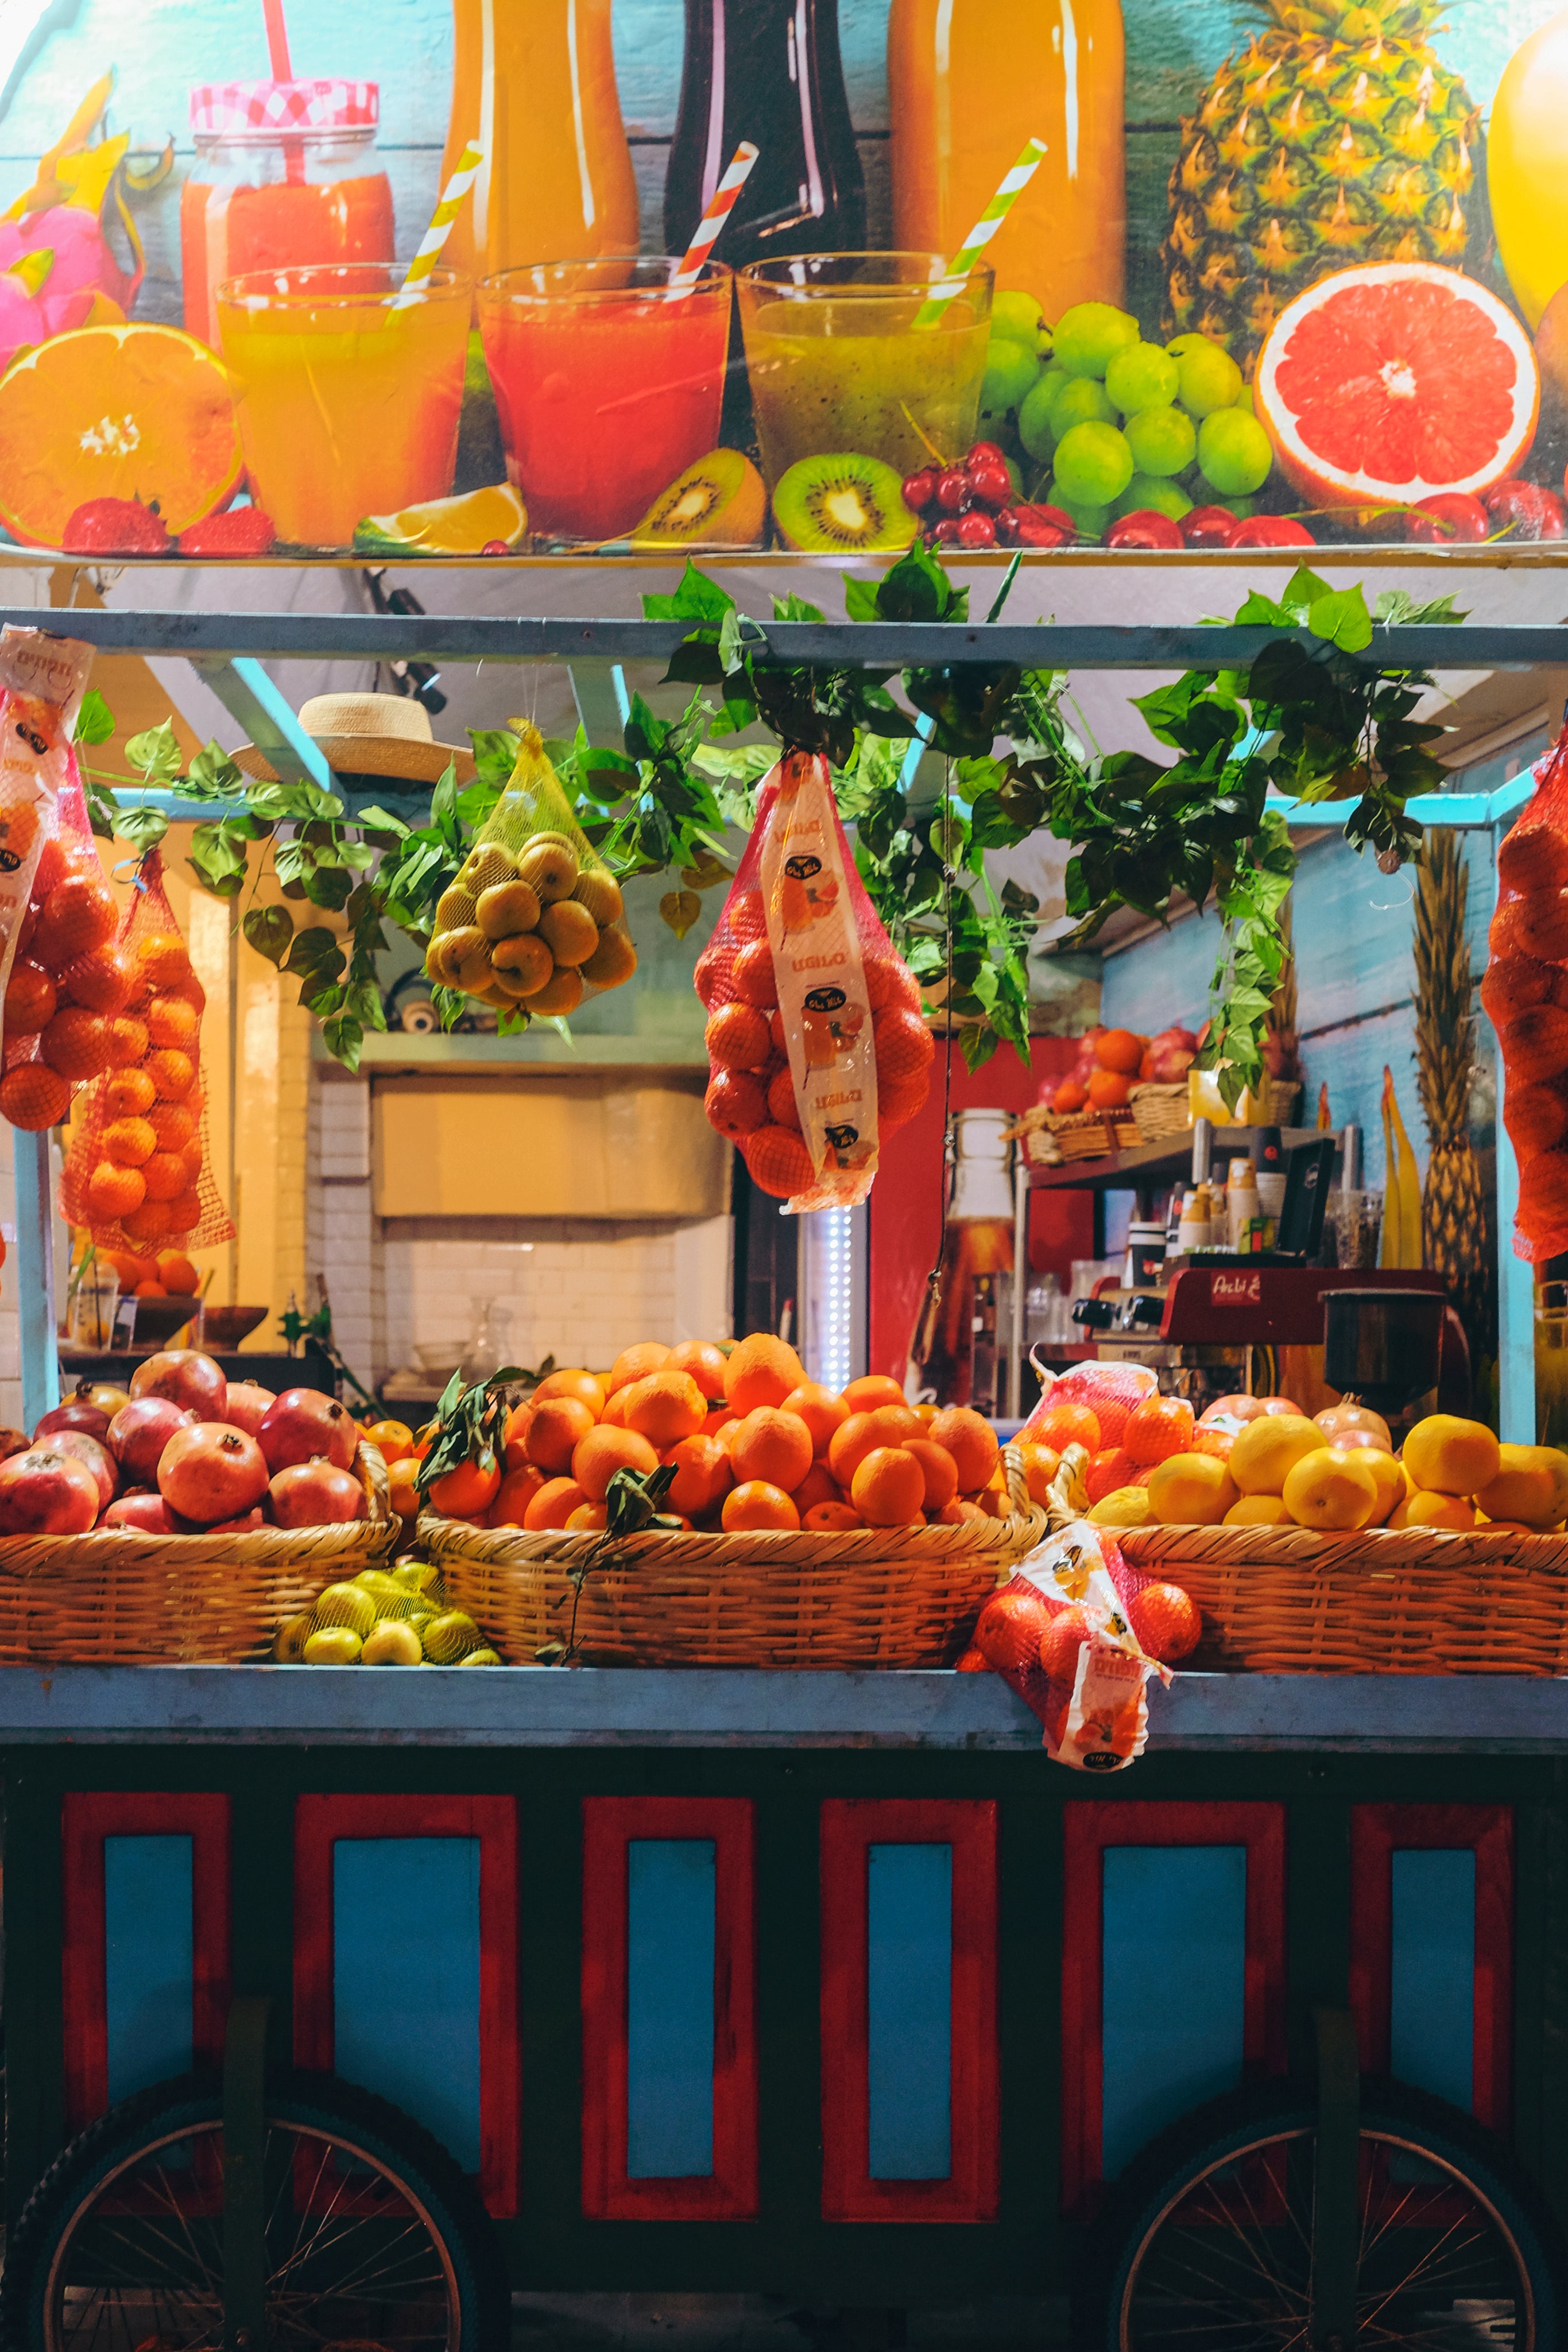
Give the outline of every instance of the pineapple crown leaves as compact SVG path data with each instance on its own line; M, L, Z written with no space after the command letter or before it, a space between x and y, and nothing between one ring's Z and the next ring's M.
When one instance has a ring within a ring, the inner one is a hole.
M483 1382L465 1387L459 1372L453 1375L440 1399L434 1417L435 1436L417 1472L416 1486L423 1498L434 1482L450 1471L487 1453L497 1460L502 1457L507 1409L506 1389L527 1376L522 1368L508 1365Z

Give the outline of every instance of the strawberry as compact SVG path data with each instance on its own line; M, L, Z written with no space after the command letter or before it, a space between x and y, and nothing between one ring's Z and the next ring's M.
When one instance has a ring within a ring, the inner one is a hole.
M187 528L175 541L180 555L202 559L260 556L269 552L277 540L273 520L256 506L241 506L207 518Z
M168 535L157 512L136 499L101 498L80 504L69 516L61 540L63 552L85 556L128 556L165 552L170 545Z

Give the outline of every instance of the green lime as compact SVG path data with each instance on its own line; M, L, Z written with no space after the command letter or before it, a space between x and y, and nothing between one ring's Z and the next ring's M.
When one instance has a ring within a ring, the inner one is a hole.
M1147 407L1127 417L1123 427L1139 473L1162 477L1176 475L1191 463L1197 449L1197 434L1191 418L1180 408L1165 405Z
M1092 422L1119 423L1117 413L1098 379L1080 376L1059 375L1051 405L1051 421L1058 438L1076 425Z
M1019 342L1029 349L1036 348L1042 322L1041 306L1032 296L1020 291L1000 290L993 294L990 319L991 334Z
M1096 541L1103 537L1112 519L1110 505L1078 500L1068 496L1053 477L1046 485L1041 494L1041 501L1060 508L1068 513L1082 536Z
M1048 368L1025 397L1018 412L1017 425L1019 436L1026 453L1038 463L1049 463L1057 437L1051 424L1051 405L1056 388L1067 380L1059 369Z
M986 370L981 389L980 405L983 412L1003 413L1018 406L1041 373L1041 362L1034 351L993 332L988 348Z
M1146 472L1134 472L1126 488L1113 504L1113 512L1116 518L1134 512L1154 510L1176 521L1192 509L1194 501L1172 480L1153 476Z
M1242 388L1241 370L1220 345L1196 332L1176 337L1166 348L1178 364L1178 398L1192 416L1199 419L1232 404Z
M1105 391L1116 408L1124 415L1170 404L1176 398L1179 372L1176 362L1156 344L1140 341L1115 352L1105 371Z
M1103 379L1110 361L1120 351L1139 342L1137 320L1106 303L1089 302L1072 306L1061 316L1054 331L1053 357L1070 374Z
M1248 413L1232 406L1204 417L1197 437L1199 467L1206 479L1223 496L1246 496L1259 489L1268 478L1273 461L1270 445L1263 427Z
M1054 475L1068 500L1108 507L1126 488L1134 470L1133 456L1124 434L1107 422L1094 421L1072 425L1059 440L1054 457Z

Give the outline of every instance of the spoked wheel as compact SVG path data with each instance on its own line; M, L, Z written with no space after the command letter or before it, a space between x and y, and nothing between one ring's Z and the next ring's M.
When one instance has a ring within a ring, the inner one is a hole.
M504 2269L490 2223L470 2184L437 2141L393 2106L336 2079L291 2074L266 2087L263 2182L267 2352L507 2352L510 2308ZM8 2247L0 2294L0 2348L13 2352L217 2352L224 2341L224 2152L221 2086L191 2080L162 2085L113 2108L68 2146L33 2194Z
M1221 2100L1185 2119L1134 2164L1095 2233L1086 2284L1086 2336L1110 2352L1307 2352L1313 2340L1311 2290L1317 2116L1312 2092L1281 2090ZM1490 2137L1456 2109L1394 2084L1363 2085L1358 2172L1357 2352L1560 2352L1563 2276L1558 2234L1542 2201Z

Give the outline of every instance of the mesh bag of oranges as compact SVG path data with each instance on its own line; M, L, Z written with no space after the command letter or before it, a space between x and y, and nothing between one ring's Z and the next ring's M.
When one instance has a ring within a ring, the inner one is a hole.
M1534 769L1538 788L1498 849L1499 901L1489 929L1490 958L1480 992L1483 1007L1497 1031L1503 1072L1502 1117L1519 1161L1519 1193L1514 1233L1515 1253L1536 1265L1568 1249L1568 1094L1562 1078L1568 1063L1568 728L1551 754Z
M712 937L698 960L694 980L708 1014L706 1034L711 1073L705 1106L710 1125L737 1144L755 1184L797 1211L858 1204L872 1189L881 1139L916 1113L926 1099L935 1049L915 979L895 951L858 877L834 801L827 760L820 754L790 750L780 759L763 788L750 841Z
M99 1249L131 1256L213 1245L233 1238L235 1231L211 1172L205 1141L199 1047L201 1016L205 1000L163 887L162 860L155 849L144 858L112 953L124 990L114 1013L106 1016L108 1066L93 1092L68 1159L61 1187L61 1209L69 1222L89 1231Z
M535 726L518 721L519 748L512 777L439 904L424 964L427 976L439 985L465 992L497 1011L569 1016L588 993L620 986L634 972L638 958L624 922L622 889L579 825Z
M0 1113L15 1127L38 1132L65 1119L77 1087L108 1066L110 1018L123 1001L127 984L112 946L119 916L93 845L70 740L72 718L91 662L89 646L8 627L0 641L0 984L5 988Z

